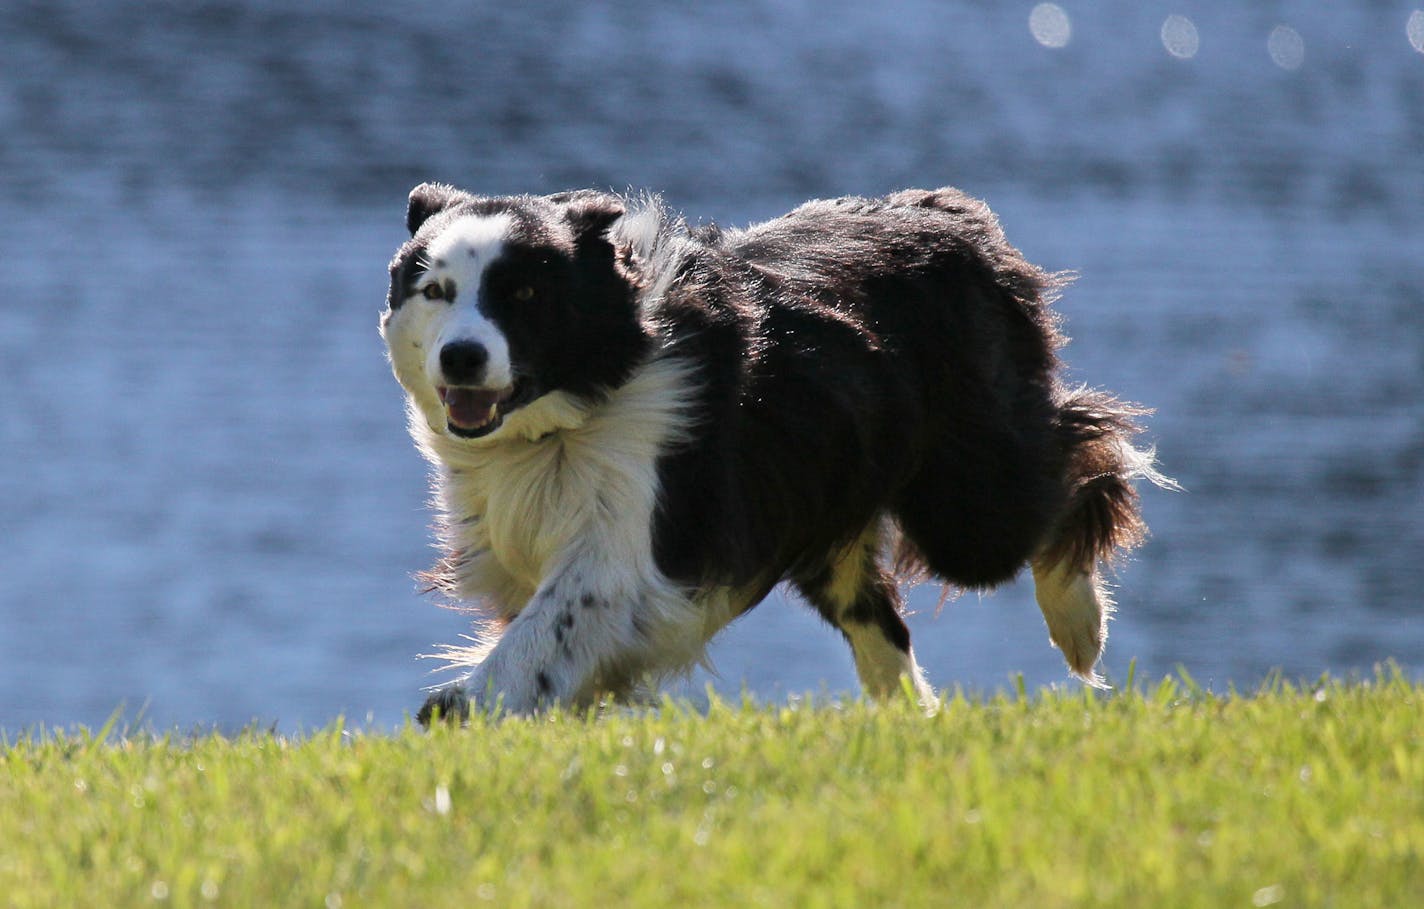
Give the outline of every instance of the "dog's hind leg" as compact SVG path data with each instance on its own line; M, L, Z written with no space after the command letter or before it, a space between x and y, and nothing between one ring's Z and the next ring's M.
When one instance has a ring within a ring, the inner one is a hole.
M1113 605L1095 571L1069 562L1034 561L1032 567L1036 598L1048 627L1051 641L1060 649L1072 673L1093 687L1105 688L1106 684L1095 668L1106 642L1108 621L1113 611Z
M838 552L817 570L796 578L796 586L825 619L843 633L852 650L858 676L865 694L881 701L898 695L906 678L922 704L932 704L934 695L914 657L909 632L900 614L900 596L892 575L881 565L879 528L873 526L849 546Z
M1072 672L1090 685L1107 687L1095 668L1103 649L1113 605L1098 572L1098 563L1138 544L1147 533L1132 480L1142 478L1168 489L1177 486L1154 469L1152 451L1132 448L1131 437L1138 430L1132 418L1141 412L1100 393L1082 389L1063 394L1055 427L1066 455L1067 504L1032 563L1036 597L1047 624L1052 642L1061 650Z

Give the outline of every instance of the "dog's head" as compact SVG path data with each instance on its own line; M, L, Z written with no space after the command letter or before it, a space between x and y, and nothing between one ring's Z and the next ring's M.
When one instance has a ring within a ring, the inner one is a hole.
M479 197L445 185L421 184L410 195L406 220L412 238L400 247L390 265L391 286L380 326L394 371L419 415L435 434L471 440L495 434L511 416L557 392L592 399L623 382L648 352L650 338L638 312L638 283L630 260L609 238L609 227L626 212L621 198L588 190L549 196Z

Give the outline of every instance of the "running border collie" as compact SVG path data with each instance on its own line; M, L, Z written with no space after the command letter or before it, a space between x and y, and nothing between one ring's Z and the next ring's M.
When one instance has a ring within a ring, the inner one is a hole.
M1024 260L986 205L952 188L807 203L784 216L741 230L691 226L657 202L586 190L543 196L482 197L442 184L422 184L409 197L406 225L411 237L395 254L381 330L396 377L407 393L410 434L432 466L441 560L426 576L433 590L482 607L486 617L474 647L448 647L442 655L468 670L458 683L432 693L417 718L464 719L471 709L526 714L557 704L579 707L643 692L646 684L696 664L713 635L786 580L848 641L865 693L881 699L909 686L926 703L934 697L914 656L896 581L927 574L957 588L987 589L1030 567L1048 631L1072 673L1095 686L1111 607L1098 566L1145 535L1133 479L1166 482L1131 441L1141 410L1060 380L1057 351L1065 341L1049 305L1063 281Z

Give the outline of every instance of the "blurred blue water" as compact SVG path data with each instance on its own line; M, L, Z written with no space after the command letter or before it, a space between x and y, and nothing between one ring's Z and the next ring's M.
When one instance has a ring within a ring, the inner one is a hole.
M1194 4L1195 55L1173 58L1160 33L1172 6L1151 2L1065 3L1066 45L1043 46L1029 27L1032 4L762 2L478 5L371 3L72 3L11 3L0 14L0 600L0 729L101 722L121 701L159 725L323 724L337 714L394 724L433 680L413 655L459 635L466 620L418 597L410 574L430 562L423 467L404 435L401 400L374 330L410 184L438 178L492 193L588 186L655 188L692 217L740 223L772 215L807 197L955 183L991 201L1014 241L1043 266L1082 274L1064 299L1074 376L1158 408L1150 426L1164 465L1189 491L1145 494L1155 538L1123 571L1108 671L1160 675L1183 663L1201 681L1250 687L1275 666L1294 676L1362 670L1387 657L1424 673L1424 55L1411 45L1409 4ZM1064 679L1026 584L937 606L937 590L914 594L916 646L935 683L993 689L1021 671L1031 686ZM722 690L778 697L794 691L854 689L851 662L836 636L777 595L713 646ZM1267 38L1279 24L1293 29L1303 53L1292 70L1272 62Z

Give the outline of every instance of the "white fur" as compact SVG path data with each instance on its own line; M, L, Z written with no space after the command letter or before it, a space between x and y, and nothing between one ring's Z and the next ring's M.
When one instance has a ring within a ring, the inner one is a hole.
M866 583L866 569L874 564L869 556L876 554L881 546L882 530L877 524L866 530L835 562L824 596L840 614L837 621L852 650L858 677L865 693L872 698L883 700L900 695L903 680L908 679L920 702L928 707L936 697L913 653L902 651L887 639L883 630L876 626L851 620L843 614L851 609Z
M1066 563L1049 565L1035 561L1032 566L1036 598L1048 626L1051 640L1062 652L1072 672L1093 687L1108 688L1102 677L1094 669L1106 642L1108 624L1114 605L1095 573L1085 573L1078 567Z
M646 316L656 319L656 309L663 295L677 278L680 272L678 265L693 246L680 232L670 231L668 217L661 207L660 199L654 195L643 198L610 228L610 237L618 245L628 247L636 259L644 263L644 271L655 276L653 283L643 291L642 300Z
M481 647L443 652L455 662L475 666L463 682L477 703L498 700L506 711L529 712L548 700L583 705L603 690L627 690L645 676L683 669L699 660L707 641L744 605L727 591L714 591L705 602L695 602L659 572L653 559L651 529L658 488L656 458L680 439L687 417L689 369L675 360L653 359L595 406L556 392L516 411L491 435L472 441L453 437L412 408L411 430L421 450L438 468L437 503L444 518L440 532L447 551L454 552L458 596L488 604L509 625ZM560 637L559 624L573 621Z
M686 368L673 360L653 360L595 407L557 391L511 414L500 428L484 438L466 440L426 428L420 421L411 427L420 449L441 471L438 506L453 520L451 548L456 551L493 553L503 570L516 577L531 595L559 555L597 531L611 534L598 542L605 553L631 569L651 568L651 517L657 493L656 460L666 446L678 440L684 423ZM474 574L462 580L462 596L489 596ZM518 604L502 604L501 611L518 610Z
M858 678L866 695L880 701L899 696L906 678L921 705L929 706L935 702L935 695L913 653L902 651L891 643L879 627L843 621L842 629L852 649Z
M686 668L701 658L706 641L749 604L746 596L724 590L702 591L697 602L661 574L653 558L651 531L658 492L657 459L684 436L692 375L686 364L656 355L597 403L554 391L508 414L497 429L475 440L451 436L435 386L441 382L438 347L460 336L478 339L491 351L491 385L509 357L501 336L476 310L476 292L483 269L498 255L511 220L499 216L459 218L433 239L417 289L429 281L452 281L457 293L453 303L412 294L382 322L395 376L408 393L409 427L418 447L436 469L435 499L441 515L438 531L453 568L456 595L488 606L502 624L471 648L446 648L441 655L472 669L463 681L476 702L524 714L547 702L587 704L602 690L628 691L643 677Z
M1061 651L1073 674L1091 686L1102 689L1110 687L1095 668L1106 645L1109 623L1116 608L1107 587L1094 565L1085 571L1082 566L1068 563L1051 564L1036 560L1031 563L1036 598L1049 630L1050 640ZM1137 449L1123 441L1119 450L1127 477L1146 480L1164 489L1176 491L1181 489L1176 481L1160 473L1155 466L1155 448Z

